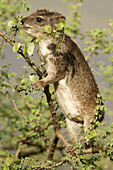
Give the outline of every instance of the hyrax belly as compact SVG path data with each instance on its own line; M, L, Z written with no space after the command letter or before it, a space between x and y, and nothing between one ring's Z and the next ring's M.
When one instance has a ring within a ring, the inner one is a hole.
M56 94L57 100L62 111L65 114L66 118L67 118L74 121L83 121L81 107L82 109L81 104L78 100L77 101L76 94L72 94L70 87L66 84L66 80L65 78L61 80L58 83L56 90Z

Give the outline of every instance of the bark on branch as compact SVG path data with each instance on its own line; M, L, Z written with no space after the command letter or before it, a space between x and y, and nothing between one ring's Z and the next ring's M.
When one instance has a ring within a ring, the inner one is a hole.
M52 139L49 146L47 156L47 160L52 160L53 158L54 153L59 139L58 138L56 134L55 134Z

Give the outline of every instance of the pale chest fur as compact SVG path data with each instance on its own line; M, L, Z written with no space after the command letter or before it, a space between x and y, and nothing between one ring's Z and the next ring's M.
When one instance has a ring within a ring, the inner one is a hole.
M53 59L53 55L51 51L51 50L48 49L48 46L51 42L50 38L49 40L43 40L43 39L39 42L39 46L38 53L42 66L43 64L48 74L52 74L53 70L55 71L55 70L54 63L53 65L50 61L52 57Z
M38 56L39 54L40 60L42 63L42 64L46 64L48 58L51 53L51 51L47 48L48 46L51 42L50 40L44 40L42 39L39 43Z

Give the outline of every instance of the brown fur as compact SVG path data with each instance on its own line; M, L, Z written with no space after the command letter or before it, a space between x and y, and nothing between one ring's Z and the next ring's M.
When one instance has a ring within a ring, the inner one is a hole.
M41 61L44 65L48 75L43 79L36 82L35 86L39 89L51 83L55 84L55 88L57 100L61 109L64 113L66 117L66 120L68 131L74 143L76 143L76 138L80 132L81 128L84 127L86 132L91 121L95 119L95 115L94 111L96 108L97 103L96 102L99 91L97 85L89 67L82 53L76 43L72 41L70 37L66 35L63 41L61 41L58 51L56 51L56 47L58 43L60 37L56 39L53 33L50 37L46 39L42 39L39 43L39 47L38 54ZM65 17L60 14L56 12L50 12L47 10L36 10L38 11L27 17L22 20L23 28L29 35L37 37L37 38L42 37L47 34L42 27L48 25L55 29L60 20L65 20ZM36 17L41 17L42 21L38 23L36 21ZM98 113L102 115L101 122L104 116L104 111L100 111L102 112ZM63 29L61 34L63 36Z

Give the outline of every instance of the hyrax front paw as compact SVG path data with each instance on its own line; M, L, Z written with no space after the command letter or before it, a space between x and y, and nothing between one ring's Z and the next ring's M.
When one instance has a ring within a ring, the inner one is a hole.
M33 88L37 90L39 90L44 87L44 82L40 80L34 83L33 84Z

